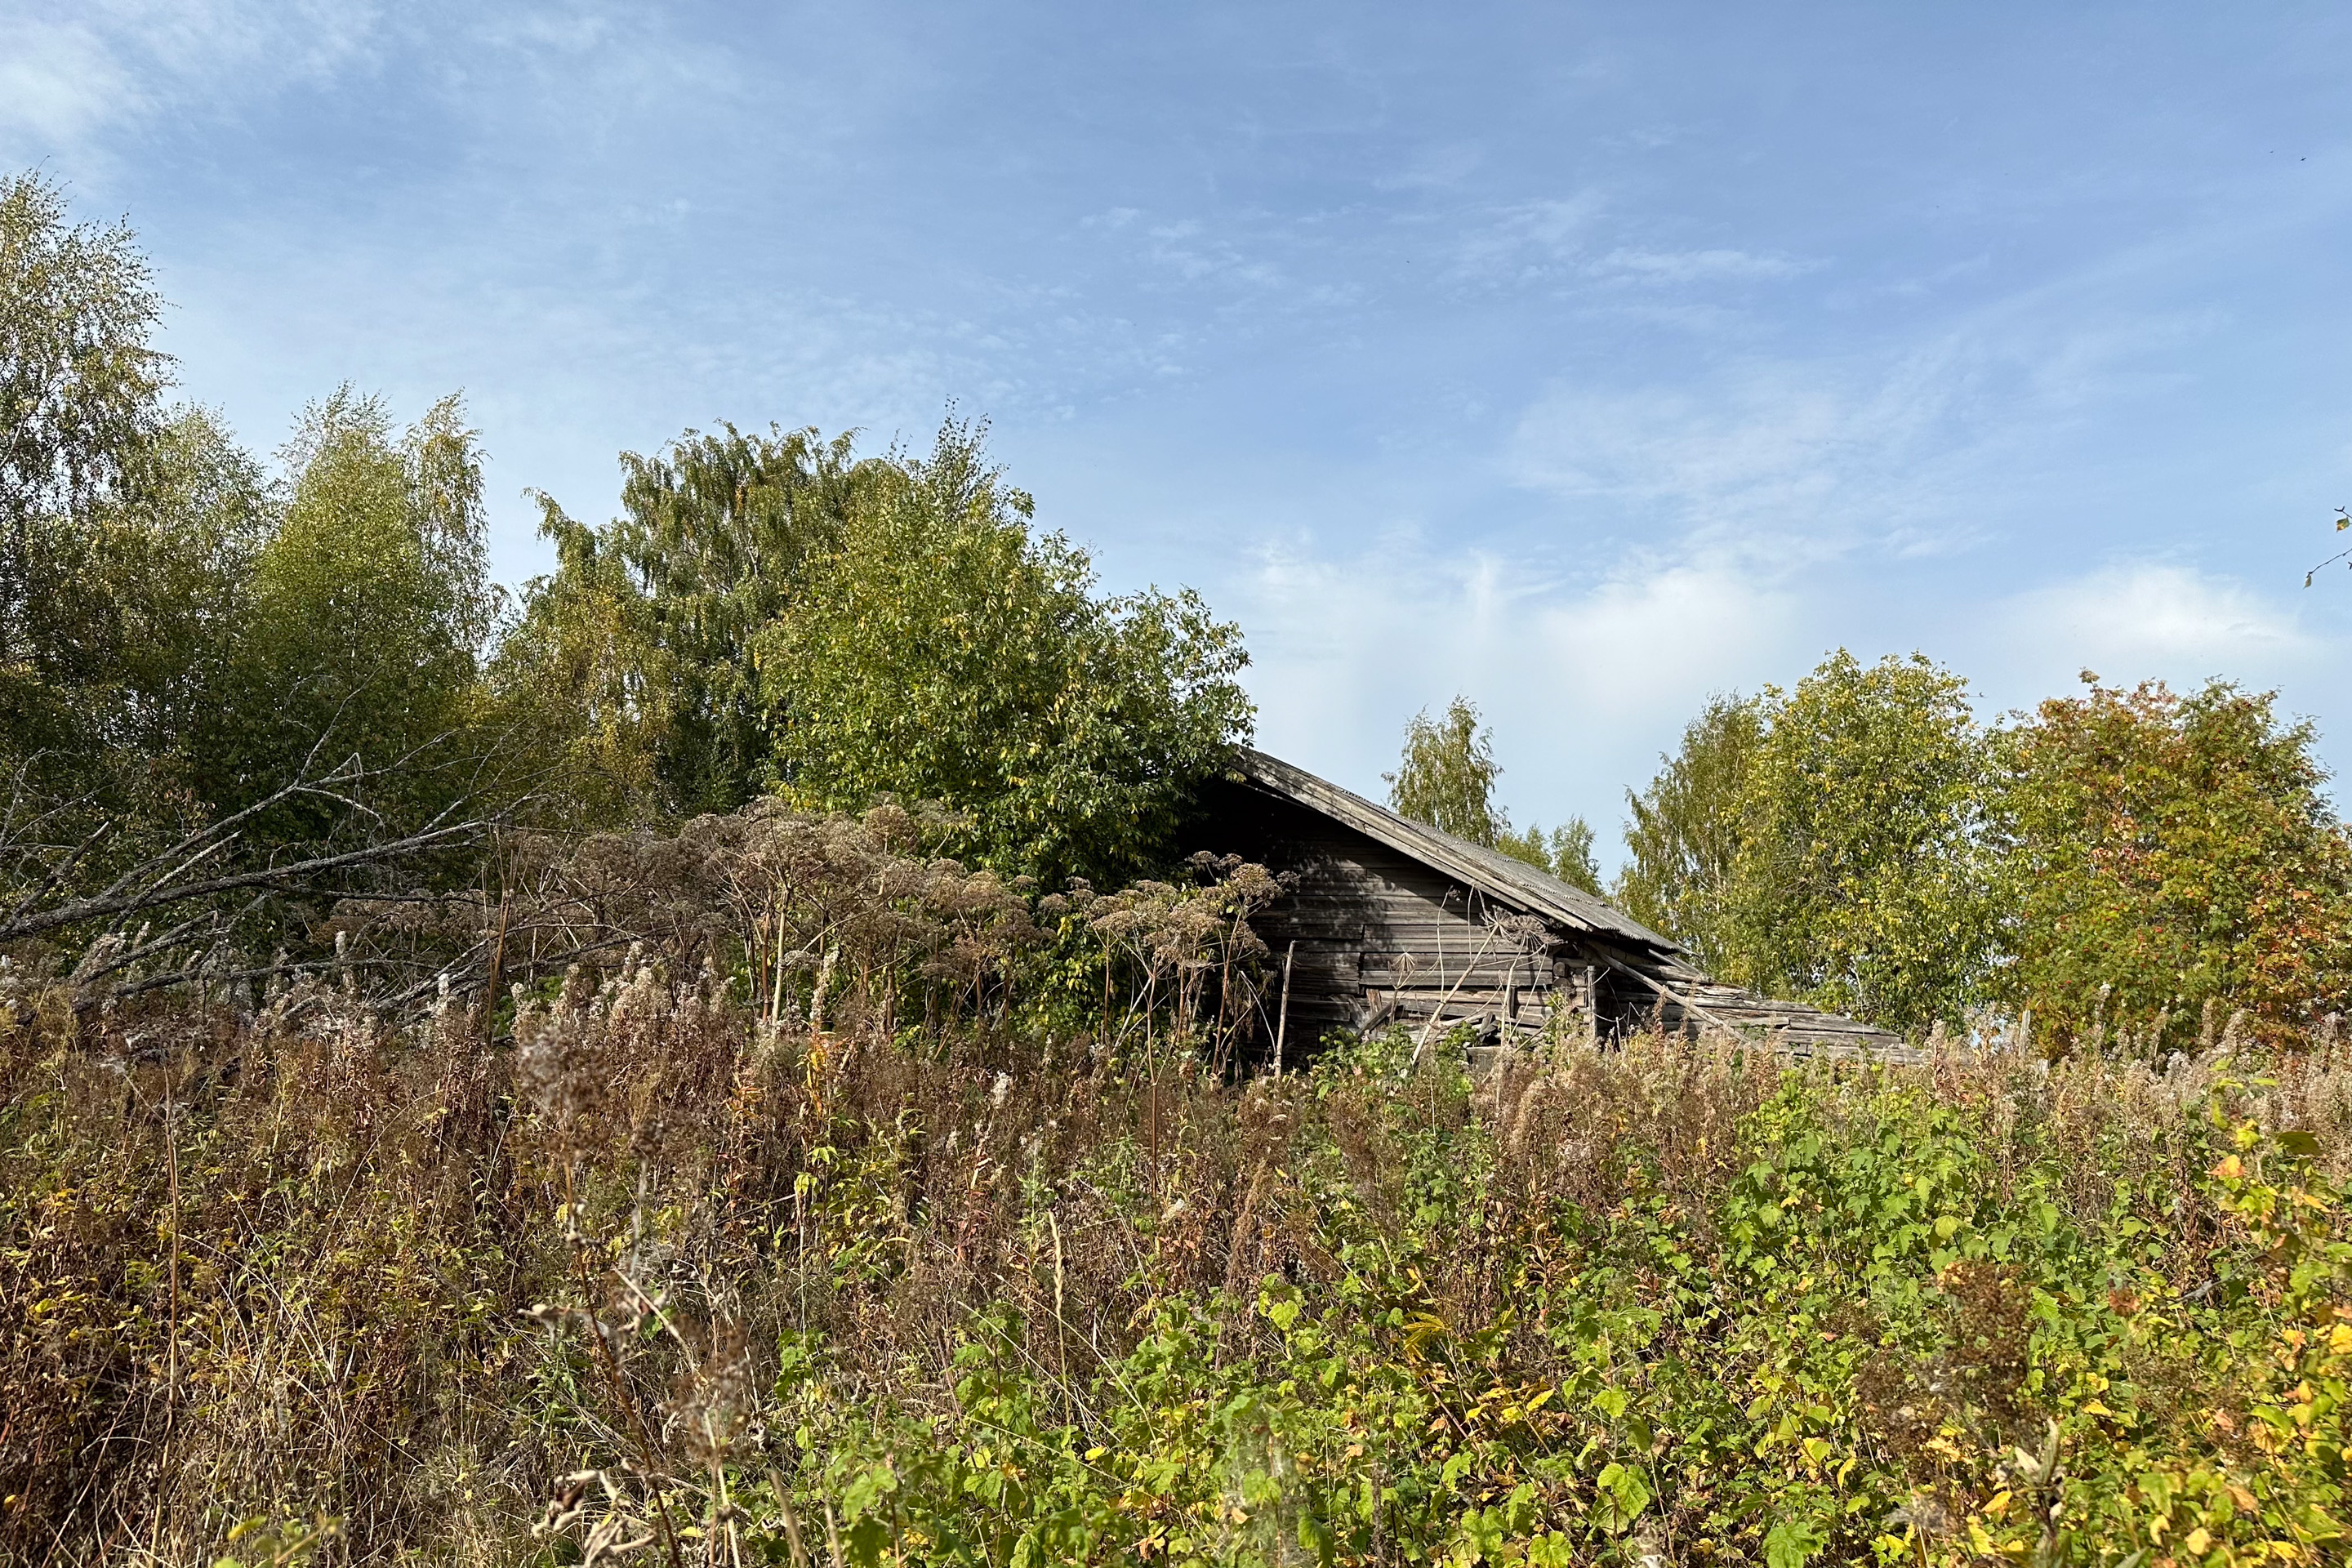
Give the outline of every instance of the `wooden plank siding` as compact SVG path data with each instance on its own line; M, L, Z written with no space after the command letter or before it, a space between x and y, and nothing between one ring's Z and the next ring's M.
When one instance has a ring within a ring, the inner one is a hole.
M1269 1012L1286 1009L1293 1060L1334 1029L1360 1030L1385 1023L1468 1022L1496 1037L1541 1031L1557 1018L1592 1023L1603 1036L1664 1024L1668 1029L1738 1028L1786 1049L1830 1054L1902 1054L1895 1038L1854 1021L1716 984L1689 965L1677 947L1590 894L1393 814L1268 757L1247 752L1239 775L1207 785L1188 831L1186 847L1242 856L1283 876L1287 891L1252 921L1276 958ZM1278 994L1283 957L1290 959L1286 1004Z
M1421 1023L1432 1016L1539 1030L1556 1010L1580 1011L1580 977L1570 977L1565 994L1549 936L1496 928L1521 911L1296 804L1227 786L1200 847L1251 858L1290 879L1289 893L1253 922L1275 955L1291 954L1289 1033L1307 1046L1332 1028L1358 1029L1391 1017Z

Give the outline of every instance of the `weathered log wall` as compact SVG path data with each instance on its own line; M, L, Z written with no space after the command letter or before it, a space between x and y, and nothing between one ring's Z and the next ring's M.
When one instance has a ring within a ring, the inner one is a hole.
M1253 922L1275 955L1276 987L1268 1007L1279 1014L1282 961L1289 959L1286 1034L1307 1049L1328 1030L1438 1018L1540 1030L1556 1010L1589 1011L1596 989L1604 1010L1627 999L1607 968L1537 921L1376 840L1304 807L1240 786L1222 787L1198 837L1202 847L1244 856L1292 879L1291 892Z

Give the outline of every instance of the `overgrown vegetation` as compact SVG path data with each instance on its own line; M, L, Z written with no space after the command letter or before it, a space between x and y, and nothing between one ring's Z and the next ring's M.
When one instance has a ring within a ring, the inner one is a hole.
M2273 1059L2231 1026L2193 1057L2082 1051L2053 1065L2013 1037L1941 1049L1921 1068L1792 1068L1734 1041L1557 1039L1474 1081L1458 1054L1386 1037L1334 1046L1304 1075L1230 1078L1216 1063L1249 992L1247 913L1272 890L1252 868L1204 866L1192 882L1044 900L921 851L935 824L891 811L860 821L762 809L665 838L604 839L543 868L532 929L585 925L633 942L558 976L526 968L497 1015L449 1002L409 1029L389 1027L333 973L263 1000L127 998L79 1016L62 990L9 982L0 1085L0 1539L12 1561L892 1563L2318 1563L2341 1557L2352 1350L2352 1248L2341 1206L2352 1149L2352 1077L2331 1034Z
M654 458L623 454L622 516L590 527L541 499L557 568L510 595L488 576L480 438L452 395L404 430L381 401L342 388L305 411L273 469L237 447L214 416L168 403L173 364L148 343L161 304L128 228L71 224L56 187L33 174L0 182L0 942L27 912L68 906L83 914L14 961L71 972L94 950L176 952L182 973L295 974L324 962L341 900L445 899L469 886L502 901L507 837L664 826L770 796L809 809L862 811L884 797L946 805L949 850L1003 875L1119 881L1165 866L1189 795L1250 732L1239 635L1191 593L1105 595L1083 550L1031 526L1032 504L987 458L982 426L949 418L928 452L860 457L846 435L689 431ZM418 942L404 984L429 984L452 954ZM495 979L479 964L450 972L460 990Z

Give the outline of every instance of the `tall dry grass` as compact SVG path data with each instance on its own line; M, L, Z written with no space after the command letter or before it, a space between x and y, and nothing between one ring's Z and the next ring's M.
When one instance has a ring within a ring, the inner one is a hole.
M2327 1182L2352 1174L2352 1068L2334 1044L2255 1063L2231 1047L2159 1064L2116 1054L2048 1064L2013 1037L1940 1047L1923 1068L1797 1065L1732 1040L1559 1038L1471 1083L1457 1063L1375 1040L1278 1079L1218 1064L1199 1023L1224 1014L1200 962L1179 1016L1144 1031L1132 997L1107 1006L1093 986L965 964L939 1005L838 942L795 970L798 1004L721 975L703 939L520 990L497 1018L453 1001L400 1027L331 981L254 1005L147 996L92 1014L22 981L0 999L0 1556L31 1564L291 1560L514 1563L614 1554L676 1563L742 1560L748 1540L814 1562L838 1549L814 1458L794 1436L813 1396L784 1363L821 1343L827 1408L884 1410L951 1431L977 1321L1032 1384L1041 1419L1107 1432L1102 1403L1165 1303L1188 1300L1229 1325L1217 1356L1265 1354L1272 1331L1250 1306L1265 1280L1339 1289L1370 1244L1408 1258L1415 1310L1457 1332L1503 1324L1487 1352L1528 1385L1574 1379L1579 1353L1529 1302L1571 1276L1591 1236L1634 1211L1702 1258L1772 1136L1760 1113L1795 1089L1822 1126L1876 1138L1891 1094L1955 1117L1992 1172L2063 1172L2051 1195L2070 1227L2102 1237L2124 1213L2168 1213L2147 1266L2189 1299L2245 1230L2212 1196L2210 1108L2305 1135ZM1665 1499L1643 1516L1696 1534ZM1748 1560L1727 1538L1691 1562ZM1148 949L1138 916L1109 934ZM1171 889L1116 909L1185 904Z

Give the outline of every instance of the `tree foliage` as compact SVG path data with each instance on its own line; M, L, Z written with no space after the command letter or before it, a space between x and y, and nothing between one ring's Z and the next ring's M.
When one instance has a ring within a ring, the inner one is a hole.
M1632 860L1615 889L1629 912L1676 937L1723 976L1907 1028L1959 1021L1978 1005L2033 1013L2053 1049L2128 1036L2144 1050L2213 1031L2212 1009L2246 1010L2255 1029L2278 1037L2352 999L2352 848L2321 787L2311 726L2278 719L2273 698L2217 681L2186 699L2152 681L2129 690L2098 686L1988 730L1974 721L1960 679L1916 656L1865 667L1841 651L1786 694L1712 702L1633 806Z
M590 816L604 821L731 809L754 797L772 777L775 733L751 652L753 639L802 602L814 563L838 547L854 509L890 468L885 460L856 458L850 435L825 439L814 428L748 433L723 422L715 434L689 430L654 458L623 453L622 515L599 528L576 522L543 493L541 535L556 546L557 570L530 584L523 616L501 658L501 680L519 721L553 729Z
M1571 816L1567 822L1547 832L1535 823L1523 830L1505 826L1497 834L1494 847L1586 891L1600 894L1603 887L1594 853L1594 829L1580 816Z
M1115 875L1146 865L1162 847L1189 793L1248 731L1250 707L1235 678L1245 661L1235 627L1215 620L1194 594L1103 596L1086 554L1059 535L1032 531L1033 503L987 461L983 428L950 418L928 455L858 458L848 435L824 440L814 430L687 434L654 459L625 454L624 515L599 529L578 524L543 496L543 531L558 547L558 570L534 583L492 672L499 708L556 763L574 819L594 824L667 819L737 805L767 790L803 805L861 810L881 795L945 803L971 824L958 851L1020 873Z
M1442 719L1432 721L1425 710L1408 723L1397 773L1382 775L1390 786L1390 804L1396 812L1484 847L1490 847L1586 890L1598 893L1601 883L1593 855L1593 829L1577 816L1548 833L1538 824L1514 829L1506 810L1493 802L1493 789L1502 769L1493 759L1491 729L1482 724L1476 706L1458 694Z
M1031 503L986 461L980 429L950 420L928 456L858 457L851 437L795 429L689 431L653 457L624 453L619 516L591 528L540 497L557 562L512 614L487 572L480 442L453 395L403 429L383 402L345 387L307 409L272 478L208 413L167 405L170 363L147 345L160 305L130 229L71 224L54 185L23 175L0 194L0 744L15 801L0 828L7 875L62 909L89 903L73 882L150 871L157 849L199 842L209 866L333 863L352 838L443 844L438 826L464 800L569 830L673 822L770 794L861 812L883 795L938 803L969 828L956 848L1003 871L1120 877L1159 857L1194 784L1223 764L1251 722L1238 633L1191 594L1103 595L1084 551L1030 527ZM320 913L284 911L299 942Z
M2060 1042L2130 1030L2155 1045L2195 1036L2208 1005L2247 1009L2263 1031L2283 1036L2352 999L2352 842L2318 790L2325 776L2312 756L2313 727L2278 718L2273 697L2217 681L2185 698L2153 681L2125 691L2087 679L2084 694L2051 700L2000 738L2006 836L2005 892L2013 913L2014 962L2004 977L2007 1001L2033 1014Z
M1762 736L1749 762L1741 795L1740 839L1725 902L1728 976L1745 984L1855 1012L1899 1029L1923 1028L1935 1019L1957 1020L1984 994L1995 950L1995 917L1984 831L1990 758L1961 679L1917 654L1865 666L1841 649L1786 693L1769 688L1762 701Z
M68 224L63 196L54 184L29 173L0 180L0 749L18 782L41 793L95 795L121 805L125 791L152 796L157 780L124 761L124 751L167 747L197 710L196 688L233 580L252 542L259 499L258 475L207 414L165 407L171 364L148 341L161 308L147 264L126 225Z
M57 651L58 595L76 598L72 519L129 489L142 450L159 424L160 396L169 381L169 362L148 343L161 308L149 268L127 225L68 224L63 195L55 184L35 173L0 178L0 666L17 671Z
M476 660L498 606L484 563L478 451L454 397L397 437L382 405L341 391L308 413L274 482L209 410L169 403L171 362L148 344L161 305L129 227L69 224L60 192L36 175L0 181L0 763L6 771L0 859L10 930L95 945L75 963L99 975L143 956L170 968L175 944L215 951L236 927L253 943L298 942L316 910L272 904L303 880L285 868L315 868L339 890L398 855L451 842L450 806L478 791L487 735L478 721ZM190 899L163 933L132 935L149 909Z
M1685 943L1704 965L1721 970L1729 963L1728 897L1741 838L1740 822L1750 762L1765 731L1760 704L1734 696L1717 696L1685 727L1678 752L1661 758L1661 770L1642 793L1628 792L1627 861L1611 889L1618 902L1637 920Z
M276 789L313 754L356 758L373 769L402 764L411 806L436 808L469 782L467 733L476 720L477 657L491 628L499 602L487 576L478 443L456 396L443 398L406 432L397 431L383 401L342 389L307 410L282 458L289 477L282 507L251 565L248 608L229 642L226 699L203 729L200 784L206 800L233 809Z
M773 787L802 805L848 810L883 795L942 801L974 821L968 851L992 867L1041 875L1133 873L1160 851L1197 783L1225 764L1253 713L1236 678L1247 660L1235 626L1217 621L1195 594L1100 596L1088 556L1059 534L1031 531L1032 502L987 461L981 427L949 420L927 457L899 458L858 498L835 547L812 562L802 603L768 623L752 642L771 735Z
M1389 805L1400 814L1476 844L1493 847L1507 820L1492 803L1493 789L1501 770L1493 759L1491 729L1482 724L1478 710L1466 697L1456 695L1441 719L1433 720L1424 709L1408 723L1397 772L1382 776L1390 787Z

